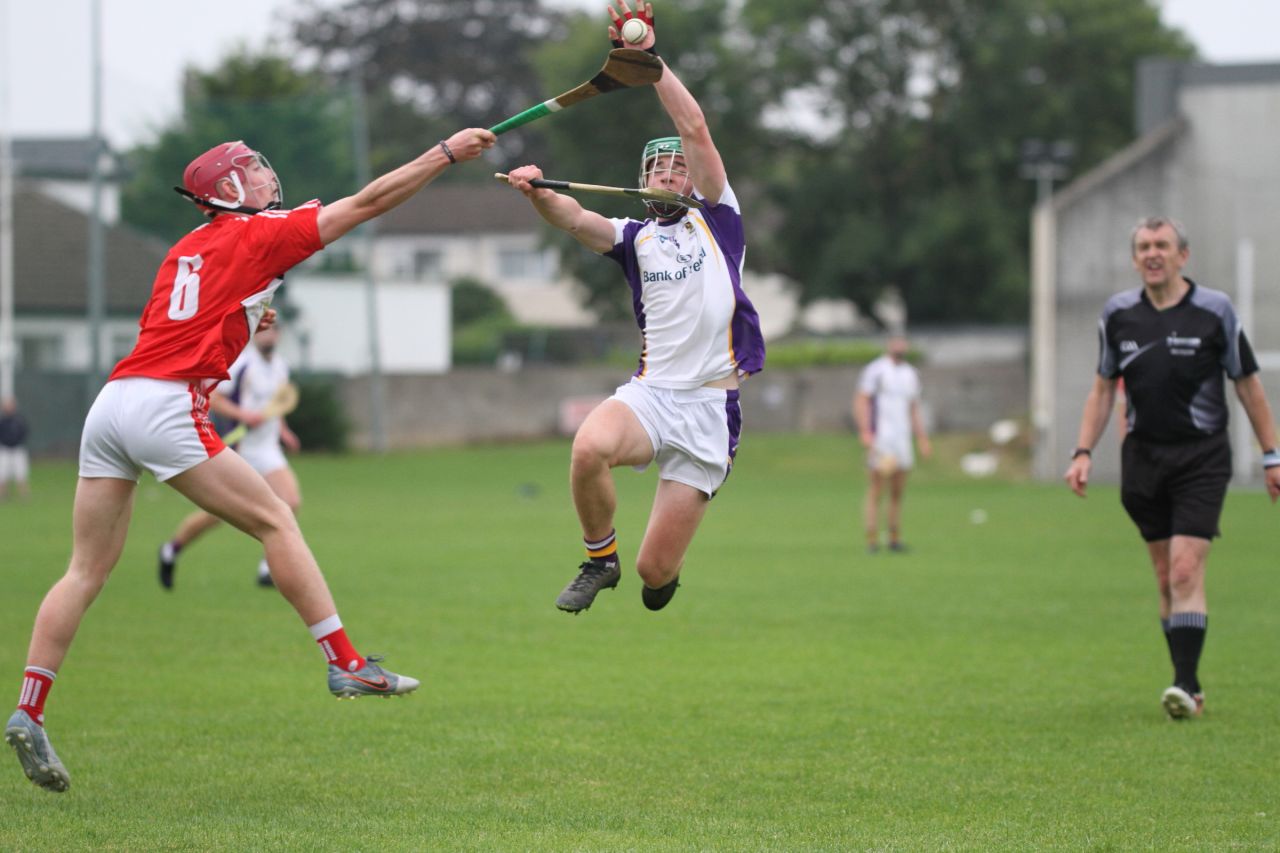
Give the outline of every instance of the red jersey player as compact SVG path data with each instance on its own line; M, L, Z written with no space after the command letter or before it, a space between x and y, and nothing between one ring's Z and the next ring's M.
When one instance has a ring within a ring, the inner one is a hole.
M44 732L44 702L83 616L103 586L124 546L138 478L144 468L204 509L260 540L279 590L299 614L328 659L328 689L338 697L405 694L417 688L418 680L384 670L374 659L361 656L348 639L327 586L289 508L247 462L224 446L208 418L208 395L256 330L274 323L270 300L286 271L354 228L402 203L454 163L477 158L496 141L490 131L474 128L459 131L402 167L375 180L354 195L325 206L316 201L283 211L280 182L265 159L242 142L223 143L190 162L178 191L201 207L210 220L180 240L167 254L141 319L138 344L115 368L87 416L82 436L79 477L73 509L73 551L67 572L46 595L36 617L18 706L3 734L32 782L50 791L67 791L71 780Z

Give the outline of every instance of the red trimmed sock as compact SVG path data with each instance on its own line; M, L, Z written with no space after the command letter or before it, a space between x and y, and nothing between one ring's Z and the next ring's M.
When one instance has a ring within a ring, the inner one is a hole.
M356 651L346 635L344 627L316 639L325 655L328 662L350 672L357 671L365 666L365 659Z
M55 676L52 672L38 667L27 667L24 672L24 677L18 705L18 709L26 712L30 718L43 727L44 717L43 709Z

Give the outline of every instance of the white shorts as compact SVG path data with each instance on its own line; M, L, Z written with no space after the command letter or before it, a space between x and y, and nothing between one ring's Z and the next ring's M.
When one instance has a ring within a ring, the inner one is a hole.
M158 480L163 482L207 460L225 448L208 415L207 383L189 383L178 380L160 380L142 377L128 377L107 382L87 415L81 441L79 475L88 478L107 477L137 481L143 469L151 471Z
M0 484L4 484L9 482L24 483L29 479L29 459L27 450L24 446L12 447L0 446Z
M876 434L871 448L867 455L867 467L878 471L885 456L891 456L894 461L894 465L886 466L901 471L908 471L912 469L914 461L913 444L910 434L890 435L884 435Z
M612 398L625 404L633 411L650 438L661 479L684 483L713 497L731 471L741 432L741 411L738 391L704 387L686 390L656 388L634 378L630 383L619 387ZM648 467L648 463L634 467L642 471Z
M279 441L272 441L259 444L246 445L244 442L232 448L260 474L264 477L287 466L288 464Z

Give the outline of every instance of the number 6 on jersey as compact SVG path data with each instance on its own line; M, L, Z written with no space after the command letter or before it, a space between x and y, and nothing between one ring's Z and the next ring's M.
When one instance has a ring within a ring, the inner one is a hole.
M203 263L201 255L179 257L173 288L170 299L169 318L176 321L186 320L195 315L198 309L200 277L198 271Z

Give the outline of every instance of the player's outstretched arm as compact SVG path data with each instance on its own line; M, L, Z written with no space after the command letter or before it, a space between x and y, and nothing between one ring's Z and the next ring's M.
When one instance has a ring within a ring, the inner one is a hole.
M575 199L546 188L534 188L529 181L543 177L541 169L535 165L527 165L511 171L508 175L508 185L521 192L529 199L541 217L551 225L568 233L585 246L595 252L604 253L613 248L615 232L613 224L600 214L587 210Z
M700 105L664 60L663 74L654 86L666 111L671 118L681 139L683 151L694 186L711 205L717 204L724 190L727 178L723 162L713 141ZM610 6L609 11L613 24L610 28L611 39L616 37L623 19L632 11L626 0L616 0L617 10ZM656 25L650 27L644 39L632 46L643 50L656 45ZM652 3L636 3L636 14L650 21L655 17Z
M433 146L413 161L376 179L355 194L323 207L318 216L319 235L323 244L328 245L362 223L382 214L402 203L437 177L451 164L477 158L496 141L495 135L483 128L469 128L455 133L448 139Z

